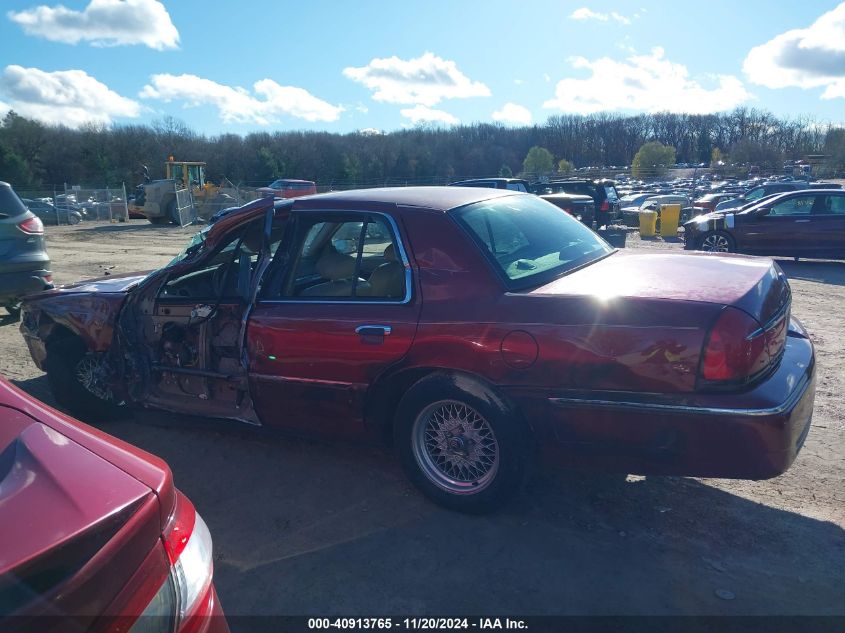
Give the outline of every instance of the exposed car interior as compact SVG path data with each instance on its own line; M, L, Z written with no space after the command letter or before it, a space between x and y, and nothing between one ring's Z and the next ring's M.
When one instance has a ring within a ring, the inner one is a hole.
M384 219L371 217L364 221L359 220L341 221L317 221L309 224L295 248L294 263L281 291L275 296L313 299L322 298L340 299L347 298L393 300L402 300L406 292L405 267L397 253L396 239Z

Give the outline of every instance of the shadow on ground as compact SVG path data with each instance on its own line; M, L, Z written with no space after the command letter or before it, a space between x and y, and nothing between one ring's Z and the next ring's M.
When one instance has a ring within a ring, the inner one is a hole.
M797 262L793 260L777 259L777 263L781 266L789 279L795 279L835 285L845 285L845 262L839 261L829 261L801 260Z
M378 448L325 444L270 436L236 423L185 420L168 413L141 411L132 419L101 426L104 430L165 458L174 472L176 485L186 492L210 526L215 548L215 580L224 609L230 614L394 615L399 614L818 614L845 613L845 532L834 524L756 503L692 479L665 477L627 478L617 475L558 472L535 477L520 498L496 515L468 516L442 510L425 500L409 485L389 452ZM53 402L44 377L17 382L20 386L40 399ZM776 486L777 480L754 485Z

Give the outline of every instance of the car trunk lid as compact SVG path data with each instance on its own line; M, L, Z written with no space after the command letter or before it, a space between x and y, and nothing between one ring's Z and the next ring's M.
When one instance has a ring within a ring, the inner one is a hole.
M530 295L590 295L601 301L608 302L615 298L658 299L706 303L739 308L756 320L764 330L770 357L775 360L782 351L788 326L791 294L787 279L780 267L770 259L741 256L701 253L634 254L620 252L531 291Z

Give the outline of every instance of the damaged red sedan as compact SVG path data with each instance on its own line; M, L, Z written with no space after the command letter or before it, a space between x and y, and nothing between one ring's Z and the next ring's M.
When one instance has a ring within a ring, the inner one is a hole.
M392 441L408 476L429 498L454 509L477 512L492 509L517 490L535 461L624 472L761 479L784 473L795 458L809 430L814 396L814 349L804 330L790 315L791 293L783 272L769 259L701 254L628 254L614 249L566 213L534 195L488 189L425 187L338 192L286 201L259 200L221 216L167 266L148 275L85 282L35 295L24 301L22 331L36 364L46 370L57 400L82 416L111 417L124 405L140 405L184 413L227 418L304 435Z

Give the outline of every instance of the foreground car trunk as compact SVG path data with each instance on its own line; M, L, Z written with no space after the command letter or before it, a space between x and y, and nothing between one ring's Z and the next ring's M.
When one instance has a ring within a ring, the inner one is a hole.
M89 619L103 612L156 544L161 534L161 512L159 500L151 488L68 437L16 409L0 405L0 415L4 421L0 434L0 509L5 517L15 517L0 523L0 612L31 616L72 614L81 620Z

